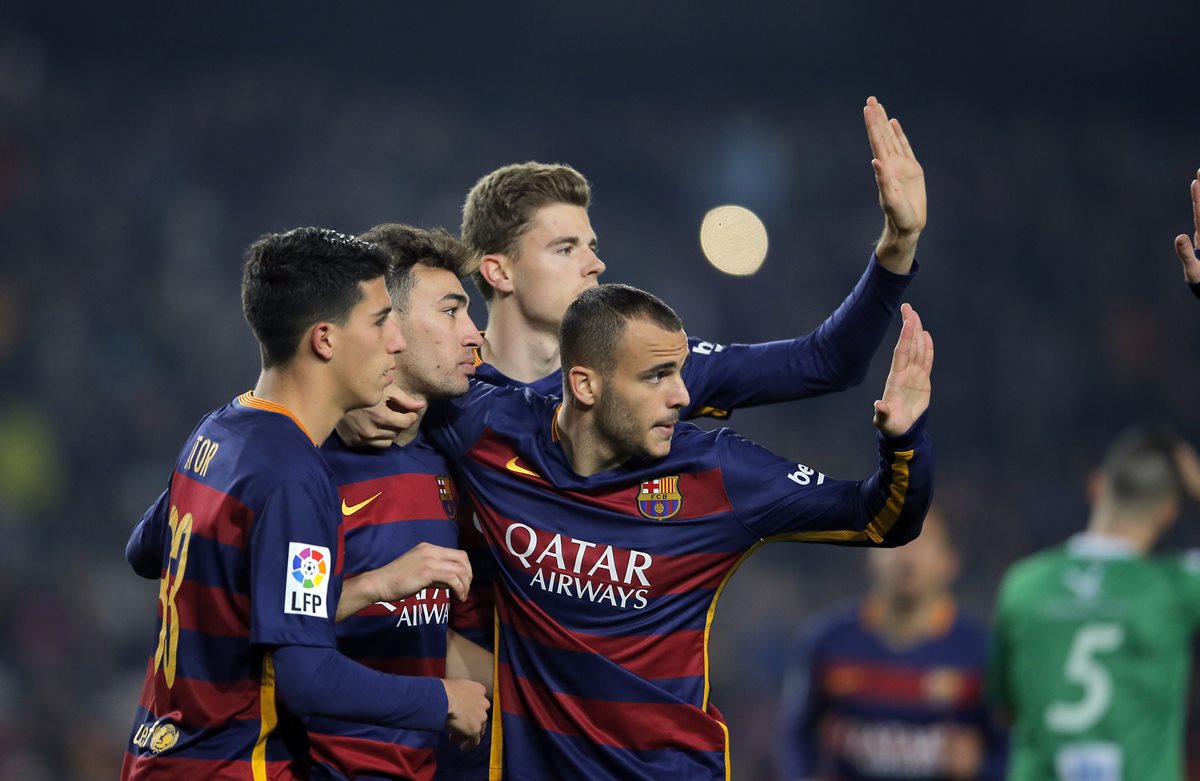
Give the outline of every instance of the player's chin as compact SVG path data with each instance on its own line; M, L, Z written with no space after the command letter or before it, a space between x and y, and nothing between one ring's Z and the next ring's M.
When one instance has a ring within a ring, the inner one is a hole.
M669 431L664 435L662 432L663 427L655 427L654 431L645 443L644 450L649 457L656 458L661 458L670 454L672 443L671 431Z

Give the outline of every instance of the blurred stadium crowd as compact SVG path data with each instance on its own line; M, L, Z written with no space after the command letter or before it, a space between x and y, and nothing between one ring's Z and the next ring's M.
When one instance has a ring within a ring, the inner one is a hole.
M662 108L648 91L606 93L568 120L529 97L481 110L468 93L442 99L419 83L347 83L339 74L270 57L128 82L117 73L59 66L36 37L0 37L0 225L5 257L0 281L0 535L0 778L112 779L128 734L153 626L154 587L131 574L121 554L129 529L166 482L168 466L197 416L247 389L258 364L236 293L242 249L264 231L315 223L354 233L387 219L457 229L462 198L476 178L503 163L528 159L570 162L590 177L596 193L592 216L610 279L654 290L680 311L691 334L716 341L756 341L808 331L835 307L865 265L880 222L856 90ZM1090 109L1066 113L1049 101L992 109L982 102L880 92L901 119L926 168L931 208L911 295L938 344L931 429L938 451L938 495L967 559L958 592L976 615L988 615L999 575L1012 560L1076 531L1085 519L1083 481L1111 435L1131 422L1164 423L1200 442L1200 340L1195 303L1180 279L1170 240L1190 228L1186 186L1198 163L1194 129L1155 116ZM795 629L812 612L862 587L861 552L776 545L743 567L721 601L712 656L714 699L731 723L736 778L771 779L770 750L784 652ZM804 405L738 412L731 425L768 446L841 477L867 473L873 457L870 404L881 389L886 361L878 359L862 388ZM732 282L704 264L696 237L704 210L726 201L743 204L761 215L771 236L767 263L755 277ZM1199 541L1192 507L1175 533L1175 545ZM482 328L487 316L478 298L471 312Z

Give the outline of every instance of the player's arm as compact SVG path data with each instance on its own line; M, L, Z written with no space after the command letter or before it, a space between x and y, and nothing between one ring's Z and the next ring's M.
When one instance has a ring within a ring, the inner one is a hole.
M449 589L460 601L466 600L471 586L472 570L467 554L463 551L422 542L384 566L344 580L335 618L339 622L376 602L401 600L411 596L423 589L432 586Z
M801 636L788 660L782 692L776 757L780 779L784 781L802 781L815 778L818 747L818 723L823 707L821 694L816 677L816 639L810 629Z
M1191 183L1190 188L1195 232L1190 239L1186 234L1179 234L1175 240L1175 248L1182 265L1185 278L1193 293L1200 299L1200 170Z
M923 426L930 396L933 344L915 311L905 304L902 311L904 321L882 398L875 402L875 425L878 430L879 467L870 478L859 481L836 480L813 468L787 461L731 432L723 431L717 438L724 480L735 513L743 526L754 538L884 546L902 545L918 535L932 496L932 448Z
M924 173L898 120L889 120L883 106L870 97L863 113L873 155L872 161L885 225L867 270L846 299L814 332L795 339L751 345L714 346L707 343L696 344L683 374L693 401L684 412L685 417L709 414L722 418L731 409L810 397L855 386L864 380L871 360L882 342L914 270L917 241L927 221Z
M277 646L269 653L279 696L293 714L300 717L318 716L396 728L438 731L449 728L461 744L476 745L481 737L489 705L483 684L469 680L393 675L372 670L345 657L334 648L296 645Z
M472 680L480 683L485 687L487 696L491 698L494 680L493 669L494 655L466 637L451 629L447 636L447 660L446 673L448 677Z
M125 552L126 558L135 573L144 578L157 580L162 575L163 559L169 521L169 487L143 515L133 530L127 543Z
M394 676L369 669L338 653L333 618L337 615L340 574L337 569L339 536L338 493L320 464L312 464L308 470L280 470L279 480L265 495L247 537L245 554L249 564L250 642L264 650L265 675L271 672L280 697L296 715L333 717L398 728L435 730L462 727L465 740L478 739L487 707L482 687L473 682L444 682L436 678Z

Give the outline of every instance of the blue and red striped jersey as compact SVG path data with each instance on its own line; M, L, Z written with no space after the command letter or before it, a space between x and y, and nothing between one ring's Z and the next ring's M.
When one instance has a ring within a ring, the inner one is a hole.
M423 541L450 548L457 547L457 519L463 510L446 460L420 436L403 447L393 445L385 450L349 448L334 434L321 449L335 476L344 514L345 566L347 578L384 566ZM401 675L444 677L446 672L447 624L452 605L447 589L428 588L408 599L376 603L337 624L337 646L344 655L374 670ZM325 718L307 719L314 761L313 778L431 779L435 768L434 755L441 733L417 730L402 730Z
M423 425L431 442L457 462L498 568L496 687L492 739L492 778L695 779L729 777L727 729L709 700L708 635L718 597L727 579L753 550L766 541L789 540L882 545L901 544L918 535L931 493L931 452L921 421L903 437L879 440L880 465L873 477L857 482L834 480L815 468L783 459L726 429L708 433L686 423L678 426L668 458L636 461L590 477L579 477L570 467L553 423L557 403L528 391L474 384L467 396L430 410Z
M1001 781L1007 744L981 694L987 655L987 632L983 625L961 612L949 598L938 605L933 634L901 649L888 644L878 628L881 605L869 599L837 609L812 621L802 634L790 663L783 698L779 752L780 776L785 781L819 778L835 781L884 781L894 779L941 781L944 751L956 732L979 744L984 762L977 777L982 781Z
M337 495L330 470L302 426L282 407L245 394L204 418L180 453L166 491L136 529L126 553L139 573L161 572L155 650L149 660L134 727L121 772L122 779L283 779L307 777L308 749L303 726L277 701L270 646L299 645L332 648L336 643L333 624L341 580Z

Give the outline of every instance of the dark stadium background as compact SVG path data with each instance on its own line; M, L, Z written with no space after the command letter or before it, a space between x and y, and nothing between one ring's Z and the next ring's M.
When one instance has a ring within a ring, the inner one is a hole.
M1002 569L1017 557L1062 539L1084 522L1083 480L1111 435L1130 422L1169 423L1200 443L1200 305L1186 292L1171 241L1191 229L1187 186L1200 163L1200 7L1194 2L829 3L821 2L496 3L316 2L179 5L131 0L118 4L13 0L0 9L0 641L0 778L112 779L128 735L151 635L156 587L131 574L121 554L129 527L163 486L170 463L196 418L254 383L258 358L237 302L240 250L262 232L313 223L355 232L386 219L457 228L462 197L477 177L501 164L529 159L572 162L595 183L593 217L609 278L651 288L677 307L693 334L720 341L761 340L806 332L839 302L862 270L880 224L860 106L873 93L903 122L927 171L931 215L911 296L938 342L932 427L938 450L938 492L966 556L959 590L967 607L986 616ZM720 602L712 647L714 700L731 722L735 779L773 779L769 756L784 650L793 631L812 611L859 592L861 551L782 545L762 552L741 570ZM864 386L833 398L736 414L732 425L765 444L838 476L860 476L874 464L870 409L887 369L882 352ZM754 208L770 230L770 256L757 277L727 279L705 264L696 239L703 212L728 201ZM1200 543L1200 512L1189 508L1171 544Z

